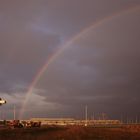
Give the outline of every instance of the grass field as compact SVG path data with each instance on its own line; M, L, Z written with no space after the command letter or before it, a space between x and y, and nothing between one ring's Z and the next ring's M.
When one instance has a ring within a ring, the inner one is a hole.
M76 126L73 126L69 127L55 127L41 128L23 129L0 129L0 140L140 140L140 131L138 128L137 130L133 128L134 129L128 128L130 127L116 128L100 128L84 127Z

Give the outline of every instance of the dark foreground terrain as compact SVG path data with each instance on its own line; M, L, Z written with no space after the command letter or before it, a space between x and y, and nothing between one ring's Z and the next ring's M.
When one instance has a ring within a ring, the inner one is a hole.
M69 127L57 127L39 128L21 129L0 129L0 140L140 140L140 129L136 127L131 127L113 128L102 128L84 127L76 126L73 126Z

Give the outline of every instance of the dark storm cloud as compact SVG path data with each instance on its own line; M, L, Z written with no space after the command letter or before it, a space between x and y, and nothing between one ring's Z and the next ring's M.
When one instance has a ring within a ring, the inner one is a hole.
M136 6L139 4L140 4L138 0L123 0L125 1L120 0L114 1L116 0L105 0L107 1L99 0L87 0L89 1L81 0L72 1L66 0L49 0L48 2L48 6L46 9L46 11L50 14L47 17L45 12L42 12L42 16L40 17L40 21L36 22L36 25L40 26L45 28L48 27L50 31L57 33L67 39L68 38L76 34L85 27L86 27L92 24L91 23L101 19L107 16L120 11L126 9L130 7Z
M58 60L52 63L46 72L33 90L32 99L28 104L26 108L28 111L26 117L35 115L45 116L46 114L61 115L57 112L61 111L65 115L72 115L79 111L80 113L79 105L82 109L86 103L90 106L91 110L111 110L113 115L113 105L117 108L117 101L120 100L120 107L127 100L129 100L128 104L124 105L124 110L127 110L126 105L130 106L133 102L133 108L138 105L139 79L139 58L140 54L139 49L139 21L139 11L136 11L115 19L111 21L109 25L107 23L96 30L91 30L85 38L80 39L72 44L69 49L63 52L61 56L57 58ZM105 17L132 7L138 6L140 2L139 0L89 0L85 1L85 0L30 0L1 0L0 3L0 94L8 100L9 104L6 109L9 109L10 105L14 103L20 108L28 88L31 82L41 67L45 64L49 57L53 55L60 48L63 43L73 36L74 36L86 27L99 20ZM35 107L33 104L39 100ZM118 111L123 112L123 110L118 109ZM32 113L28 114L32 109ZM67 109L70 112L67 114ZM134 95L132 96L132 91Z
M40 7L38 2L34 3L30 2L26 2L12 1L13 2L6 1L8 2L4 1L0 4L1 8L0 13L0 32L1 30L0 37L0 53L1 81L4 85L7 81L6 88L9 83L11 80L11 85L12 85L18 82L27 82L27 84L29 84L40 68L45 63L47 59L57 48L57 47L60 43L60 39L59 35L51 33L47 33L47 32L44 34L32 29L31 24L32 22L35 23L41 13L42 3L41 3ZM43 7L44 7L46 2L43 2ZM4 90L8 90L7 88Z
M139 114L139 111L134 109L139 105L139 94L140 90L139 85L140 78L139 73L140 69L139 65L140 55L140 47L139 49L140 41L139 42L140 31L139 26L140 22L139 18L140 14L139 9L127 15L123 15L119 17L115 18L95 29L90 31L87 35L82 37L76 42L75 42L60 55L50 67L43 78L38 85L41 86L46 87L46 101L50 101L59 103L69 107L69 111L74 112L76 109L78 112L82 105L88 104L91 111L99 112L101 111L106 112L109 114L120 115L120 113L127 113L130 115Z

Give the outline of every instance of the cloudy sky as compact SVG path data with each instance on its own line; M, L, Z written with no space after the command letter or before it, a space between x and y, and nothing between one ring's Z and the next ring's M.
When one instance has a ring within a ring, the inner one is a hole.
M140 105L140 23L140 0L11 0L1 0L0 3L0 97L7 100L7 104L0 107L0 119L13 119L13 106L16 105L16 116L18 117L23 109L23 104L32 82L40 70L49 60L51 56L56 56L43 73L33 87L28 100L24 107L24 111L20 117L24 118L39 117L63 117L84 118L84 108L86 104L88 107L88 114L89 118L94 115L97 119L101 113L106 113L109 118L120 118L121 116L125 117L134 118L140 115L139 107ZM73 42L72 40L76 35L77 37ZM66 42L71 42L68 46Z

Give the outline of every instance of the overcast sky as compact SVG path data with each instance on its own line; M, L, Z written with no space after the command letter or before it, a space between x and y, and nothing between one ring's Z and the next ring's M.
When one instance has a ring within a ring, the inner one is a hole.
M111 17L95 28L90 28L85 34L84 31L79 38L68 46L54 59L33 88L32 94L26 105L22 118L41 117L63 117L84 118L84 108L86 104L88 107L88 115L90 118L94 114L97 119L102 112L107 114L108 118L117 118L129 116L131 118L140 117L140 112L138 108L140 105L140 17L140 0L11 0L1 0L0 3L0 97L7 100L7 104L0 107L0 118L5 119L9 119L13 118L13 106L16 105L17 116L18 116L30 85L40 69L48 61L50 57L57 53L57 51L64 47L63 44L78 34L84 29L105 18Z

